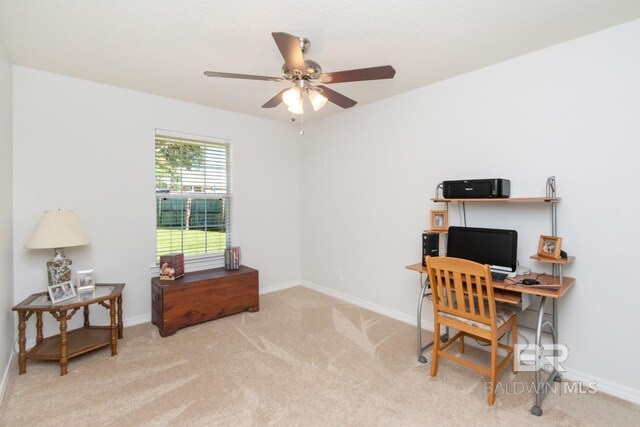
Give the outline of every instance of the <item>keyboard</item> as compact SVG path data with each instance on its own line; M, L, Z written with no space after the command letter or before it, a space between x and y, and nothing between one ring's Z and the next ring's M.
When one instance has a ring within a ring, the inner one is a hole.
M494 271L491 272L492 280L495 282L502 282L508 277L508 273L493 272Z

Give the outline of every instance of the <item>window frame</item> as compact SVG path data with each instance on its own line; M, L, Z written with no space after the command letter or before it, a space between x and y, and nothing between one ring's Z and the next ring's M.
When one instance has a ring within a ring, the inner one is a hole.
M224 249L232 245L232 216L233 212L232 205L232 171L231 141L220 138L212 138L199 135L191 135L156 129L154 140L154 183L155 223L155 262L152 266L152 271L156 276L159 272L158 231L158 200L164 198L188 200L190 204L193 200L222 200L223 205L225 234L225 247L220 251L198 254L185 254L185 271L193 271L224 266ZM214 146L225 149L225 166L226 188L224 192L207 192L183 191L185 185L181 175L180 180L180 192L171 192L164 194L159 192L157 176L158 171L157 150L159 140L166 142L173 142L183 144L194 144L202 146ZM181 230L188 230L188 224L183 224Z

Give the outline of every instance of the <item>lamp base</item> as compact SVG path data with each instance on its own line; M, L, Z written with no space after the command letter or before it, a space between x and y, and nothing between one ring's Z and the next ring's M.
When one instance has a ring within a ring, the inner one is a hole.
M71 281L71 270L69 266L72 264L72 260L65 257L64 251L60 248L55 250L55 255L53 259L47 262L47 268L48 282L49 286Z

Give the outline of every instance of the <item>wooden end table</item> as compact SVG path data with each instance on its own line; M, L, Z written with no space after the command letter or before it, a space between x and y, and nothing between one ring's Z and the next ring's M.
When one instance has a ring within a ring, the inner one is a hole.
M75 298L53 305L49 299L47 292L35 293L11 309L18 313L19 351L19 375L26 374L26 359L49 360L59 360L61 376L67 374L68 359L102 347L110 345L112 357L117 355L117 339L123 338L122 305L122 294L125 284L96 284L94 291L80 291ZM89 307L93 304L98 304L110 311L110 326L91 326L89 320ZM49 312L59 323L60 334L43 338L42 325L42 312ZM37 332L36 343L30 350L26 351L26 322L35 313L36 315L36 326ZM71 319L81 307L85 316L83 327L67 332L67 321Z

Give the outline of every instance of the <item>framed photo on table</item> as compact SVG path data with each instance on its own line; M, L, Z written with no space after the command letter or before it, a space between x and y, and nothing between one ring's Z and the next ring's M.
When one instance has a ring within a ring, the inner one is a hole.
M71 281L67 281L53 285L49 285L48 288L49 295L53 304L55 304L66 300L71 299L76 297L76 292L73 286Z
M539 240L538 255L539 256L547 258L560 259L561 257L561 249L562 237L541 235Z
M81 291L87 290L91 290L95 289L94 269L87 270L77 271L77 282L78 290Z
M78 292L78 296L79 300L83 302L88 301L94 298L95 298L95 289L91 289L93 290L86 290L80 291Z
M448 210L431 210L430 213L431 220L430 221L430 229L433 231L448 231Z

